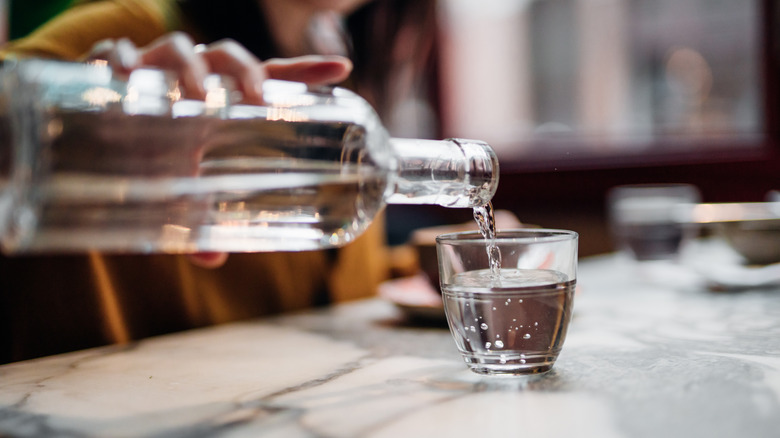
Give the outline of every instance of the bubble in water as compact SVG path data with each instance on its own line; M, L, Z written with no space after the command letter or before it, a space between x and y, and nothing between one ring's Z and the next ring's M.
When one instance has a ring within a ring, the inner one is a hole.
M498 309L496 307L492 307L492 311L493 309L494 311Z
M523 336L523 339L530 339L531 337L531 335L527 333Z
M526 362L526 360L525 359L521 359L520 362L521 364L525 364Z
M496 337L497 339L500 338L500 334L496 334Z
M514 319L511 321L516 322L516 318L512 318Z
M476 330L474 326L470 326L470 331L472 332L476 332Z
M500 360L498 361L502 364L505 364L506 363L506 359L505 355L500 355Z
M535 321L534 326L538 326L539 325L537 321L536 323Z
M502 341L498 340L495 343L496 348L503 348L504 345Z
M518 303L523 303L523 299L518 299Z
M490 349L492 345L491 342L486 342L485 344L485 348L488 349Z

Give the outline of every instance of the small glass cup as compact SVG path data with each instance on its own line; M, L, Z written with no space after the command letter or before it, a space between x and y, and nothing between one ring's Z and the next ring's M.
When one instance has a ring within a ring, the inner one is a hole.
M688 242L696 236L698 229L695 225L682 223L678 219L681 205L700 203L701 195L695 186L687 184L639 184L613 187L608 194L608 202L610 229L616 248L638 262L655 261L672 261L677 260Z
M437 238L440 281L446 317L455 342L469 368L478 374L495 375L521 375L547 372L552 368L562 348L571 318L576 279L578 234L573 231L540 229L499 230L494 242L501 255L500 269L493 269L488 249L489 242L478 232L445 233Z

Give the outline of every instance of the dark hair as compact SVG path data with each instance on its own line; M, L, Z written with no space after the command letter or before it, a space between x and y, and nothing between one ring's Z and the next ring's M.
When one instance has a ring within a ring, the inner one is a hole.
M431 83L435 82L436 71L435 52L437 31L436 20L436 0L373 0L347 18L347 29L352 39L352 59L355 65L354 77L358 90L371 101L380 112L392 108L395 89L392 93L388 88L402 70L413 75L415 80ZM437 100L436 92L426 97L433 102ZM434 92L435 87L429 87L429 91Z
M352 79L355 89L365 97L382 113L393 105L393 97L389 89L389 85L402 66L420 80L431 83L437 73L433 54L436 43L435 0L372 0L346 18L346 28L349 38L350 55L355 67ZM265 15L256 0L177 0L189 26L186 30L202 42L210 42L229 37L239 42L261 59L283 56L270 32ZM437 98L434 87L427 87L432 94L426 97L435 102Z

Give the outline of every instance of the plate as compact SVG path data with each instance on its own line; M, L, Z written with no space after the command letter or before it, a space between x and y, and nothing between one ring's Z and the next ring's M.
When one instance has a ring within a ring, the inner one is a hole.
M432 286L424 274L390 280L380 284L378 292L380 297L392 303L407 316L414 319L419 319L441 321L446 321L441 296L437 290Z
M745 259L721 239L706 239L699 241L692 253L688 256L685 265L696 273L711 290L735 290L776 287L780 287L780 263L775 263L762 265L748 264Z

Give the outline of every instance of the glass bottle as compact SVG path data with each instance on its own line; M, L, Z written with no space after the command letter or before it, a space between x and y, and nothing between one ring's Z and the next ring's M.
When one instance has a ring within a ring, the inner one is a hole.
M427 204L467 208L486 204L496 192L499 162L487 144L469 140L427 140L390 138L370 104L342 87L311 89L304 84L272 80L264 82L264 106L238 104L227 78L209 77L206 82L207 96L203 101L183 98L175 78L160 70L139 69L120 81L106 65L31 60L6 63L0 71L0 242L4 253L100 251L146 253L153 252L178 253L202 251L249 252L316 249L344 245L360 235L386 203Z

